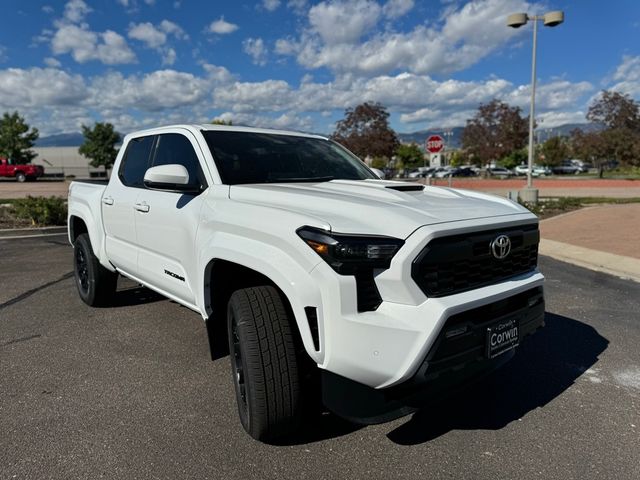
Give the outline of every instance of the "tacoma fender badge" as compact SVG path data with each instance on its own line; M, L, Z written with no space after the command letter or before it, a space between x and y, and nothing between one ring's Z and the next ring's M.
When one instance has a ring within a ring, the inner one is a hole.
M164 269L164 273L183 282L185 281L185 279L184 277L177 274L166 269Z

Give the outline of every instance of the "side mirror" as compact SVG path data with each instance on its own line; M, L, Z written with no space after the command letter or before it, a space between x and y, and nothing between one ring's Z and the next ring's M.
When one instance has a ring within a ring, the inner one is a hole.
M385 173L380 170L379 169L370 167L370 170L380 179L385 179Z
M145 173L144 178L144 184L147 188L166 191L188 193L200 193L200 188L189 183L189 173L183 165L175 164L169 164L167 165L162 165L149 168Z

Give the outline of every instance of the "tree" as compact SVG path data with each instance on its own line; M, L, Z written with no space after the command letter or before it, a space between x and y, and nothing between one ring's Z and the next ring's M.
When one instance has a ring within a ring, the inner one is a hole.
M590 106L587 114L587 118L590 122L603 124L608 129L628 129L636 133L640 133L640 105L628 95L613 91L603 90L600 97L594 100Z
M39 131L35 128L30 128L23 118L16 111L11 114L5 112L0 120L0 156L12 159L15 163L22 164L28 163L37 155L31 150L39 136Z
M107 169L111 168L116 158L118 151L115 146L120 140L120 134L115 131L114 126L110 123L96 122L93 128L83 125L82 130L84 137L84 142L79 149L79 153L92 160L89 164L94 167L103 166Z
M505 157L514 151L525 146L528 136L528 117L521 117L521 108L511 106L494 98L490 103L480 105L474 117L468 120L462 134L463 147L473 156L475 160L485 164Z
M546 166L554 166L558 165L569 156L569 148L566 139L559 136L555 136L550 138L540 145L540 154L545 158L540 162Z
M500 160L499 164L504 167L508 169L512 169L517 166L528 162L528 148L524 147L519 149L514 150Z
M612 91L604 91L590 106L586 118L593 123L604 125L605 129L589 137L576 137L577 142L587 140L591 143L587 146L587 150L593 146L594 142L598 144L598 155L606 158L618 160L622 165L640 165L640 115L640 104L627 95Z
M211 121L211 124L216 125L226 125L231 126L232 124L232 119L226 120L220 118L216 118Z
M345 118L337 123L336 131L330 137L362 158L369 156L390 158L398 147L399 143L396 133L390 128L388 120L389 114L384 106L378 103L366 103L345 110Z
M592 163L598 168L600 179L603 176L604 164L609 158L607 142L601 131L594 131L586 132L580 129L576 129L571 132L571 152L574 157L580 158Z
M397 159L401 161L404 166L408 168L413 168L423 166L424 162L424 155L416 143L412 143L410 144L401 144L396 148L395 155Z

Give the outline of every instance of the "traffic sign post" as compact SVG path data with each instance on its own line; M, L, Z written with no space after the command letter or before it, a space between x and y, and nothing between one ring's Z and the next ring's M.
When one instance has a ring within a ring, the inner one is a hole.
M445 145L442 137L438 135L431 135L426 139L425 147L428 152L433 154L441 152L444 148Z
M427 138L425 143L425 147L426 151L430 153L430 167L438 167L442 166L442 156L441 152L443 152L445 145L443 138L439 135L432 135Z

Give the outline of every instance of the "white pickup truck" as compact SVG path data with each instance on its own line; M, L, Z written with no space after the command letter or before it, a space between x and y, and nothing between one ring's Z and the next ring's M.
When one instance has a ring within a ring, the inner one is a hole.
M516 345L544 324L543 277L537 267L538 219L526 209L506 199L474 192L380 180L355 156L327 138L291 132L210 125L179 125L127 134L107 186L73 181L69 191L69 240L74 247L75 277L80 298L90 306L107 305L116 294L117 275L123 275L199 313L209 326L227 336L240 420L247 432L256 439L272 439L293 433L300 426L306 406L320 399L331 412L361 423L381 422L408 412L495 369L513 356Z

